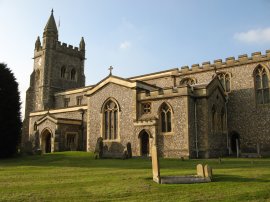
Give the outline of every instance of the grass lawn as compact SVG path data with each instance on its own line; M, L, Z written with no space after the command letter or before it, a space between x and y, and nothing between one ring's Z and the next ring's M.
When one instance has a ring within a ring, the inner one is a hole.
M212 166L214 175L214 182L199 184L190 184L160 185L153 182L152 179L151 160L147 159L112 160L108 159L94 160L93 154L84 152L61 152L39 156L29 156L11 159L0 160L0 201L146 201L256 201L270 201L270 159L237 159L227 158L223 159L220 165L217 159L201 160L188 160L182 161L178 159L161 159L161 175L187 175L196 173L196 165L199 163L206 163Z

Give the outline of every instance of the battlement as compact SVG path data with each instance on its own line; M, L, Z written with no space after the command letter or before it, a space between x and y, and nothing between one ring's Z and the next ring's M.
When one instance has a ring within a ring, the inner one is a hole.
M179 96L184 96L188 95L190 89L185 86L177 86L179 87L174 87L161 89L157 90L149 91L144 91L139 93L138 95L138 99L141 100L148 100L160 98L174 97Z
M65 52L65 53L84 56L85 52L85 51L78 50L80 49L78 47L74 47L71 45L66 44L68 43L63 43L59 41L58 41L56 45L56 50L58 51Z
M222 59L217 59L212 63L209 61L204 62L200 65L201 64L195 64L191 65L191 69L189 66L181 66L183 67L179 68L179 72L180 74L201 72L202 71L212 70L216 69L229 67L238 65L249 64L251 63L265 61L270 60L270 50L266 50L265 55L262 55L261 52L256 52L252 53L250 57L247 54L239 55L237 59L234 58L236 57L229 57L224 60L226 61L222 61Z

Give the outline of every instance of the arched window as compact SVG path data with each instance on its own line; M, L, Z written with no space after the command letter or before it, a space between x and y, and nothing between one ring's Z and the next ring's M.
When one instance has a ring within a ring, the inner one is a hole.
M211 115L212 121L212 131L213 133L216 132L217 124L216 118L216 114L217 114L215 105L213 105L212 110L212 117Z
M255 69L254 74L255 84L256 100L258 104L265 104L270 102L269 95L269 81L267 71L265 68L260 65Z
M38 128L36 121L34 124L34 131L37 131L37 126Z
M76 80L76 71L77 70L73 69L71 71L71 80Z
M113 100L109 100L105 103L104 108L103 114L104 120L104 140L114 140L118 138L118 114L119 110L117 105Z
M160 109L160 113L161 127L161 131L164 132L171 132L172 130L172 126L171 122L172 118L172 111L170 107L165 103L163 103Z
M225 91L226 92L230 92L231 88L229 87L231 86L230 79L230 75L229 73L221 72L217 74L220 81Z
M187 78L183 78L180 82L181 87L183 85L192 85L196 84L196 80L197 79L193 78L185 77Z
M66 71L66 67L64 65L61 69L61 78L65 78Z

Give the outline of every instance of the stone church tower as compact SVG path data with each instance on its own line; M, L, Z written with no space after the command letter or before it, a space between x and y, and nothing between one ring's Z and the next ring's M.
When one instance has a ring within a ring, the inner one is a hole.
M81 40L78 48L58 41L58 31L52 11L44 30L42 44L41 43L39 35L35 43L34 56L34 66L33 71L30 77L30 86L26 93L25 116L22 140L22 142L27 141L27 136L29 129L29 113L35 111L48 110L55 107L54 104L54 94L57 92L85 86L84 64L85 56L85 44L83 36Z

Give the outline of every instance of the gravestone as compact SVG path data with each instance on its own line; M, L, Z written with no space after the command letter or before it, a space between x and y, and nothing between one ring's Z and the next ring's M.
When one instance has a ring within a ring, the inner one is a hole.
M160 176L160 172L159 161L158 156L157 147L158 146L154 145L152 147L152 167L153 177L153 181L154 181L160 184L161 181Z
M127 144L127 158L132 158L132 153L131 144L129 141Z
M98 158L102 158L103 154L103 138L101 137L100 136L97 140L97 141L94 153L96 154L95 157L95 158L100 157Z
M212 168L210 166L206 164L204 167L204 171L205 177L210 177L208 178L212 179Z
M204 173L204 169L202 164L198 164L197 167L197 176L204 177L205 177Z

